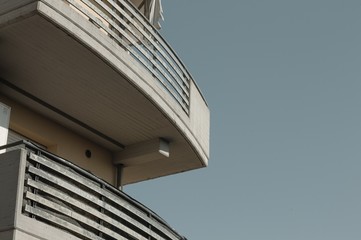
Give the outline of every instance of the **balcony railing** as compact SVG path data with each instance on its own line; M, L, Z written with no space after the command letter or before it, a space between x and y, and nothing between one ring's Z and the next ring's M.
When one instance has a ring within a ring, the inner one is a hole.
M189 101L191 76L175 53L143 14L128 0L65 0L78 12L106 34L140 63L156 78L161 85L181 106L185 112L189 113Z
M185 239L167 225L165 221L149 209L119 190L81 168L66 160L52 154L27 141L21 141L0 148L9 150L14 148L22 148L27 151L22 214L31 218L67 232L82 239L101 240L137 239L142 240L156 239L163 240L178 240Z

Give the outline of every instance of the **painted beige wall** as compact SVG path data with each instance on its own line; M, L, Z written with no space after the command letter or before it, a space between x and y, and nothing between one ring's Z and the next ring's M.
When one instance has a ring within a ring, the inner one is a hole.
M112 163L112 153L106 149L80 136L68 129L32 111L10 99L0 95L0 101L10 106L12 110L10 118L10 129L11 129L38 143L47 147L49 151L70 161L87 170L111 184L115 184L115 169ZM85 150L90 150L92 154L91 158L87 158L85 155Z

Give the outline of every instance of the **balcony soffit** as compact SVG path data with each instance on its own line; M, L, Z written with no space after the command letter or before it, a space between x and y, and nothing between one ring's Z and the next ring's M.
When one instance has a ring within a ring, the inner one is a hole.
M202 165L197 156L182 135L169 120L151 101L120 74L113 69L87 48L60 29L37 14L26 19L1 29L0 30L0 52L1 60L0 69L2 77L28 92L57 108L76 118L125 145L132 144L160 137L164 138L172 143L172 150L176 149L168 160L173 163L162 162L149 163L147 167L147 174L141 173L137 166L129 169L127 182L134 182L140 179L152 178L155 174L165 175L178 171L201 167ZM21 96L17 95L2 86L0 91L11 95L23 104L97 142L104 145L103 141L68 120ZM164 170L161 174L158 170L161 165ZM104 144L109 148L109 144Z

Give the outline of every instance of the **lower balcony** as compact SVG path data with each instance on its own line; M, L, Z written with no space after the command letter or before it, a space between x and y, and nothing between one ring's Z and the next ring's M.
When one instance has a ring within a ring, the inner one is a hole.
M13 239L25 239L29 240L44 239L55 240L72 239L110 240L129 239L150 240L148 239L175 240L185 239L171 228L168 224L153 212L129 196L93 175L70 162L46 151L27 141L23 141L0 147L0 152L7 150L0 155L0 187L3 193L0 199L0 239L4 240Z

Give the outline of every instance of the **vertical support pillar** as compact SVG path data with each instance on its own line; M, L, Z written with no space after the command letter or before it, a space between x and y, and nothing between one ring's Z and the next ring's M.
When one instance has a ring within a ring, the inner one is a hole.
M22 149L19 149L1 154L0 155L0 188L2 192L0 199L0 240L8 240L17 239L14 235L22 215L23 198L24 190L25 175L26 163L26 159L27 155L26 150ZM23 239L29 239L27 238L20 238Z
M117 169L117 188L122 191L123 189L123 175L124 165L122 164L118 164L116 165Z

